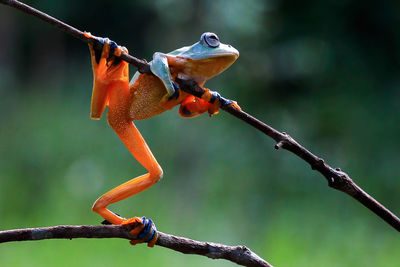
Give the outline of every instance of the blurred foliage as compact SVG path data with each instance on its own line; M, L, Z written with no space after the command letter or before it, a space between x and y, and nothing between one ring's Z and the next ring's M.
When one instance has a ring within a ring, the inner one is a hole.
M400 5L398 1L281 1L277 0L257 1L222 0L162 1L57 1L44 0L25 2L78 28L100 36L107 36L125 46L137 57L150 59L155 51L167 52L195 42L205 30L216 32L222 41L236 47L241 53L239 60L227 71L207 83L207 87L220 91L226 97L238 100L243 109L280 130L285 131L333 166L341 167L363 188L395 213L400 214L400 181L395 167L400 163L400 89ZM175 110L136 124L164 169L164 179L148 191L111 207L124 216L144 215L153 218L161 231L207 241L246 245L273 264L279 266L398 266L400 242L396 231L348 196L328 188L325 179L299 159L287 152L274 150L271 139L224 113L210 119L206 115L188 120L178 117ZM0 6L0 95L1 99L0 164L0 229L66 224L97 224L102 220L89 210L93 201L109 189L145 171L129 154L105 121L90 121L89 110L92 78L88 50L85 44L34 18L8 7ZM146 266L232 266L229 262L211 260L198 256L187 256L162 248L131 247L126 240L83 240L11 243L0 246L0 266L124 266L131 263Z

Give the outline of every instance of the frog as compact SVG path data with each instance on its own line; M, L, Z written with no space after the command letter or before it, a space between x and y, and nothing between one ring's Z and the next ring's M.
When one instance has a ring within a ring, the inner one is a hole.
M154 246L158 237L154 222L146 217L134 217L127 219L109 210L108 206L139 193L151 187L163 177L163 170L152 153L146 142L135 125L134 121L151 118L180 105L178 112L183 118L192 118L206 112L211 116L217 114L222 105L232 105L236 108L240 109L236 102L224 99L219 94L203 87L206 81L228 69L239 57L239 52L233 46L221 43L218 36L210 31L202 34L199 41L191 45L180 48L168 53L155 52L152 59L149 63L151 74L136 72L129 82L129 64L119 58L122 53L128 53L127 49L106 38L97 37L85 31L84 35L89 39L95 39L102 44L101 49L95 49L93 45L89 43L93 76L93 84L90 113L90 119L99 120L108 106L107 122L133 156L149 173L145 174L132 179L118 186L99 197L92 206L92 210L100 215L106 223L118 225L135 225L134 229L130 231L131 235L137 237L130 244L146 243L150 247ZM194 96L180 89L177 82L178 79L189 79L194 81L206 92L200 97Z

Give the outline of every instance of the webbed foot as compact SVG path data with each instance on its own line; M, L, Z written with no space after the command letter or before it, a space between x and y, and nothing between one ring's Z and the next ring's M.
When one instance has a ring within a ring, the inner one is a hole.
M127 86L129 86L129 72L128 63L120 59L119 56L124 52L128 53L128 50L124 47L119 46L114 42L106 38L102 38L94 36L87 32L83 34L88 38L97 40L102 45L100 49L96 49L91 43L89 47L91 55L92 68L94 77L94 83L92 91L91 116L92 119L100 119L106 107L109 93L109 85L113 82L119 81L123 83Z
M146 217L138 218L140 217L133 217L133 218L125 220L122 224L122 225L131 226L135 227L130 231L130 234L136 239L134 239L129 242L133 245L135 245L141 243L147 243L148 247L153 247L158 239L158 235L156 227L154 223L151 219L147 219Z
M89 32L84 32L85 37L96 40L102 45L101 49L96 49L93 45L89 44L89 46L91 53L95 60L97 64L100 64L100 60L103 58L106 59L106 63L109 63L111 61L114 66L118 65L121 61L119 58L123 52L128 53L128 51L126 47L121 46L117 45L117 43L113 41L108 38L98 37L93 35Z

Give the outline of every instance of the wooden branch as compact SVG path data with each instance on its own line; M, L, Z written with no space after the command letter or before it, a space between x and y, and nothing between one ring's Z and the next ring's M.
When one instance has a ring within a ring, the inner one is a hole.
M255 118L245 112L228 105L221 108L226 111L264 133L273 139L278 143L275 146L276 149L283 148L293 153L305 161L310 164L311 168L321 173L326 178L329 186L345 193L354 198L381 218L398 231L400 231L400 219L389 210L365 192L344 172L337 168L333 168L322 159L313 154L302 146L286 133L280 132ZM101 45L95 40L86 38L82 32L56 19L51 17L46 14L17 1L5 0L0 0L0 3L12 6L45 21L82 40L88 43L92 41L95 46ZM191 80L187 80L177 79L176 81L182 90L199 97L204 93L204 90ZM120 58L136 66L141 73L152 74L150 70L149 66L145 60L140 60L127 54L122 54Z
M351 196L373 212L378 216L385 221L395 229L400 232L400 219L388 209L364 191L352 180L348 174L344 172L339 168L333 168L322 159L312 153L290 136L284 132L280 132L246 113L238 110L231 106L227 106L222 109L258 129L276 141L275 149L283 148L293 153L305 161L310 164L312 170L320 172L326 179L329 186L345 193Z
M132 237L129 232L131 228L125 226L115 225L99 225L99 226L85 225L77 226L65 225L51 227L33 228L0 231L0 243L19 241L34 241L46 239L61 239L84 238L120 238L132 240ZM265 267L270 267L271 265L245 246L230 246L214 243L197 241L186 238L175 236L158 231L158 238L156 245L171 249L186 254L193 254L202 255L214 259L225 259L244 266Z

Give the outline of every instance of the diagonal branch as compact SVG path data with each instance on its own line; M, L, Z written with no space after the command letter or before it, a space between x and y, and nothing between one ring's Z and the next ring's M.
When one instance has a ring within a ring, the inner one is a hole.
M84 238L114 238L133 239L129 232L131 230L129 227L118 225L103 225L99 226L85 225L78 226L64 225L59 226L21 229L0 231L0 243L19 241L34 241L46 239L61 239ZM264 260L245 246L230 246L214 243L197 241L186 238L166 234L158 231L158 238L156 245L164 247L186 254L194 254L206 256L213 259L225 259L244 266L261 267L273 267L269 263Z

